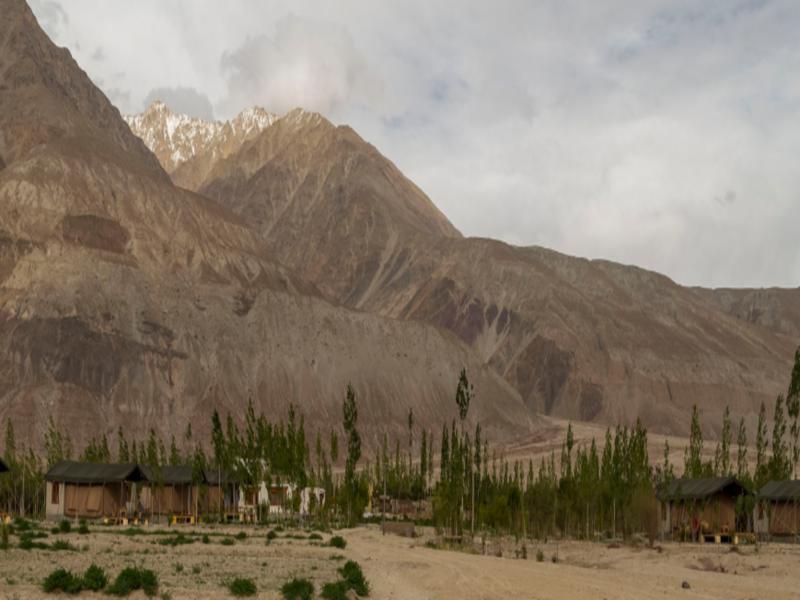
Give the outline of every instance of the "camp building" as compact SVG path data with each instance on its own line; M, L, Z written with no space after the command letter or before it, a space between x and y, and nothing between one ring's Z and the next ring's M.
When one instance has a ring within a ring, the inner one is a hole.
M756 533L762 537L779 537L798 536L800 532L800 486L800 480L786 480L784 481L771 481L767 483L759 490L756 503L754 519Z
M738 521L736 508L738 499L748 494L747 489L734 476L698 479L682 478L671 481L658 492L657 496L661 503L661 534L669 538L701 541L729 541L736 542L736 532L746 529L746 515L743 523Z
M103 519L111 522L118 521L123 522L138 515L139 507L136 497L136 484L146 482L146 476L142 468L135 463L121 464L105 464L65 461L61 461L52 467L45 475L46 484L45 513L47 518L53 520L69 518Z
M145 466L141 467L148 483L142 485L139 495L139 502L145 515L155 522L185 522L194 523L199 509L200 485L203 481L194 481L192 466L176 466L171 465L157 467Z

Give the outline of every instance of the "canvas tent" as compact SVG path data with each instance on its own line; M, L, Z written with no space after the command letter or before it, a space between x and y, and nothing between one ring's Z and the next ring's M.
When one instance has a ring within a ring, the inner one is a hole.
M236 486L226 471L218 468L209 468L204 471L204 480L207 486L205 497L201 505L201 512L208 514L214 514L223 513L226 515L234 511L238 501L238 486Z
M797 536L800 532L800 486L800 480L786 480L784 481L770 481L759 490L755 510L754 521L757 535L765 536Z
M165 466L157 467L143 466L142 468L147 480L147 485L142 487L139 500L145 512L157 520L161 517L171 518L175 520L183 520L188 517L195 517L198 509L199 495L199 486L194 482L192 466Z
M97 519L101 518L112 519L130 518L138 512L135 483L146 482L146 475L140 466L134 463L118 464L106 464L65 461L61 461L52 467L45 475L46 485L45 511L47 519L77 518Z
M712 535L717 541L722 537L733 537L736 531L745 527L738 527L736 507L739 498L748 494L747 489L734 477L724 477L695 479L685 478L675 479L661 489L657 495L661 503L661 533L667 537L703 541Z

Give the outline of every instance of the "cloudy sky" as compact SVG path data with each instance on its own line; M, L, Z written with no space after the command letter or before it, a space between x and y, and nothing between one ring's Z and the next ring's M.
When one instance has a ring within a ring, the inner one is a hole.
M318 111L337 123L349 123L418 183L465 234L499 238L518 245L542 245L571 254L630 263L663 272L682 284L713 286L800 286L800 4L796 0L664 1L591 2L579 0L344 2L184 1L37 0L31 4L43 27L59 45L68 47L85 70L123 112L137 112L156 97L177 109L208 118L228 118L254 103L280 114L296 106Z

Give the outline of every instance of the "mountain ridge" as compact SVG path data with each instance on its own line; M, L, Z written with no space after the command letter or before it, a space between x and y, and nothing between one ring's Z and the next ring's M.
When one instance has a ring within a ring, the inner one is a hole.
M539 247L517 247L486 238L464 238L456 231L438 230L416 212L417 194L434 204L388 160L348 128L317 122L291 127L280 125L280 119L209 169L196 189L240 214L258 233L276 259L315 283L326 296L351 307L396 319L425 322L453 333L518 391L532 412L613 424L642 418L645 424L668 433L686 433L691 404L698 403L706 410L706 428L715 431L725 404L754 422L760 401L770 402L782 390L796 342L788 333L742 317L712 294L677 284L662 274L608 261L577 258Z
M198 440L208 439L213 409L238 417L248 399L273 419L282 418L291 403L307 416L308 429L338 425L345 385L352 382L364 410L360 422L366 439L404 430L408 409L413 409L421 427L437 427L453 413L452 394L460 369L466 366L483 401L476 404L475 412L499 440L529 431L536 421L512 389L453 336L426 324L402 322L342 307L325 299L313 282L277 262L244 218L218 202L173 184L161 165L66 51L55 48L22 0L0 0L0 108L0 153L5 166L0 172L0 375L0 419L11 419L20 437L39 444L50 417L79 445L100 434L112 435L122 426L130 437L144 438L152 427L163 439L181 435L190 422ZM12 137L19 131L33 132L26 138Z

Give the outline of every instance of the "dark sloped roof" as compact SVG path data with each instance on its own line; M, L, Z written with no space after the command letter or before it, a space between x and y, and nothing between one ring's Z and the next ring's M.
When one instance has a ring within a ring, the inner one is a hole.
M9 470L9 469L5 462L1 459L0 460L0 472L5 472Z
M220 470L212 467L204 470L204 476L205 482L209 485L224 485L233 480L225 469Z
M193 480L193 470L191 466L179 465L166 465L157 468L146 466L141 467L146 476L147 480L151 482L169 485L178 485L191 484Z
M787 480L783 481L770 481L762 487L758 494L759 499L772 500L800 500L800 480Z
M147 477L139 465L135 463L111 464L65 461L61 461L52 467L45 476L45 480L75 483L100 483L130 481L134 482L147 480Z
M660 500L697 500L704 499L723 491L733 496L738 496L746 492L746 488L734 477L723 477L696 479L685 478L675 479L659 491L658 496Z

